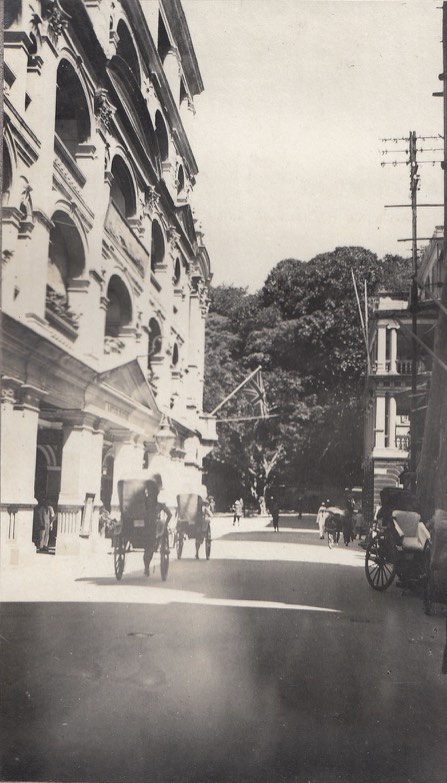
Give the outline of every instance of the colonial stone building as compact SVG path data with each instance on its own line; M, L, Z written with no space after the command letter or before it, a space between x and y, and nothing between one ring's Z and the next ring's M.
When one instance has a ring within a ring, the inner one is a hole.
M3 209L1 492L1 562L14 563L33 553L32 522L36 496L46 495L59 514L56 553L77 552L97 536L99 507L117 510L116 482L122 477L140 470L155 450L154 435L163 417L168 418L177 434L175 457L192 487L200 487L202 458L215 442L214 421L203 414L204 330L211 276L209 258L189 202L198 168L187 135L196 96L204 89L181 0L5 0L4 76Z
M410 432L412 360L412 318L407 294L400 292L382 292L375 301L370 334L370 346L371 366L368 379L364 447L364 509L371 520L375 507L380 504L380 490L386 486L400 486L402 475L409 470L411 437L416 444L416 458L420 453L432 364L431 353L418 343L417 372L417 389L414 401L414 431ZM432 351L437 311L433 297L438 299L442 285L442 253L443 231L441 226L435 230L432 240L422 253L418 263L419 301L417 320L417 335Z

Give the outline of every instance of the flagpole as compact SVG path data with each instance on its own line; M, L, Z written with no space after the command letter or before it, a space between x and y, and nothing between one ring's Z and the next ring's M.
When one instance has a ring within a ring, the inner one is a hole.
M356 282L353 270L351 268L351 272L354 289L358 308L364 340L366 349L367 359L367 368L369 374L370 368L370 362L368 341L363 316L360 300L359 296Z
M244 386L257 372L261 370L261 366L259 366L236 388L208 415L214 416L216 412Z
M215 420L218 422L233 422L261 420L269 419L274 418L278 418L282 416L282 414L269 414L265 416L238 417L232 417L224 419L219 418Z

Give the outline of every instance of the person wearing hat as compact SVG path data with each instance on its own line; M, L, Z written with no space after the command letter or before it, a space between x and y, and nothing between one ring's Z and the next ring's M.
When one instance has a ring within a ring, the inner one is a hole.
M344 493L344 514L342 520L342 529L345 546L348 546L350 542L354 540L354 521L355 503L353 497L351 488L345 488Z

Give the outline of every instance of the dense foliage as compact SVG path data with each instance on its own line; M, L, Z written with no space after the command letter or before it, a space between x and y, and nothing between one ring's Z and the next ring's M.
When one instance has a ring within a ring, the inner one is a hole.
M215 415L227 420L218 425L219 443L207 460L208 485L224 507L241 494L245 497L266 495L274 485L295 486L301 494L310 488L326 485L339 486L360 482L363 419L362 404L366 363L366 353L352 277L353 272L363 301L365 281L369 299L380 289L408 291L411 273L408 262L399 257L387 256L381 261L370 251L357 247L342 247L316 257L307 263L293 259L281 260L268 276L262 289L255 294L248 294L245 289L228 286L212 288L206 338L205 410L210 412L256 367L261 366L271 418L261 420L233 421L256 415L243 392L230 399Z

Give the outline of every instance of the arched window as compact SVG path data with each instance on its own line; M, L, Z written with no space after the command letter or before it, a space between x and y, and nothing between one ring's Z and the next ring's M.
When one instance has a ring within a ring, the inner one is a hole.
M8 0L4 5L4 29L9 29L14 23L19 21L22 15L22 0Z
M136 199L134 187L132 179L128 169L121 157L115 156L112 163L112 184L110 197L114 204L122 215L127 218L132 217L136 211Z
M68 290L71 282L81 277L85 267L85 257L83 244L78 229L69 215L61 211L56 211L52 217L53 227L50 232L48 276L48 286L54 291L68 301Z
M6 143L3 140L3 161L2 184L2 204L4 205L8 203L12 184L12 166L9 151Z
M180 195L184 189L185 185L185 179L183 167L180 165L178 170L177 177L177 195Z
M179 259L177 258L175 262L174 269L174 283L176 286L180 282L181 274L181 264Z
M168 159L169 149L168 136L165 123L161 113L157 110L155 117L155 132L157 140L160 156L162 163Z
M82 276L85 268L85 255L81 236L74 222L66 212L56 211L52 217L53 226L50 231L46 295L46 307L45 311L46 319L58 329L69 333L71 337L75 337L78 327L79 309L76 305L74 287L75 280Z
M71 154L75 156L79 145L87 141L90 136L90 117L86 98L79 79L72 65L64 59L58 67L57 78L56 110L55 129L56 134Z
M107 291L107 296L108 302L106 316L106 320L105 335L109 337L117 337L121 334L123 327L127 326L132 321L132 305L129 293L121 278L114 274L110 280Z
M137 53L130 33L125 23L121 20L120 20L117 27L117 32L119 40L117 50L117 54L129 67L138 85L141 85L141 77L139 63Z
M179 359L179 352L178 345L176 342L173 347L172 360L172 364L175 368L177 366Z
M155 271L157 267L163 263L165 254L165 244L162 230L158 222L153 220L152 228L151 251L151 270Z
M151 365L152 359L156 356L160 354L162 346L162 338L160 326L156 319L152 318L149 322L149 330L148 353L148 369L151 369Z
M157 47L160 58L163 63L165 57L171 46L168 34L162 18L161 14L159 14L158 25L158 36Z

